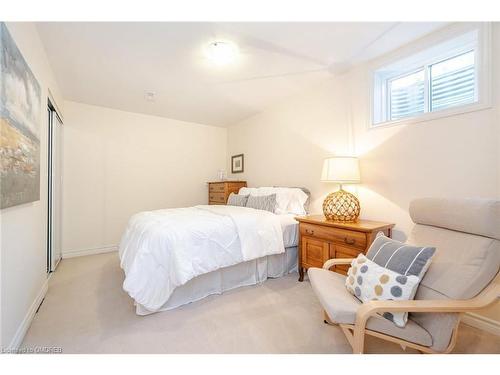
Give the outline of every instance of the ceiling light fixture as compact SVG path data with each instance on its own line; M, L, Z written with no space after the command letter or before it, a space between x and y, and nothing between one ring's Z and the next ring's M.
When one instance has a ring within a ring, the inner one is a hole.
M207 47L206 52L207 57L215 64L220 66L229 64L235 61L238 51L238 49L236 45L230 42L222 41L215 41L210 43Z

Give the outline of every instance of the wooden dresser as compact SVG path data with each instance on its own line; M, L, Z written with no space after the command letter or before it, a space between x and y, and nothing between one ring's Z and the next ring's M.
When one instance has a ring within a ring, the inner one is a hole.
M355 258L361 253L365 253L373 241L377 233L381 231L390 238L394 224L363 220L359 220L354 223L346 223L330 221L326 219L323 215L312 215L295 218L299 221L299 281L303 281L304 271L310 267L316 267L321 268L328 259L335 258ZM347 275L348 265L340 265L332 268L335 272Z
M236 195L241 187L246 187L247 185L246 181L219 181L215 182L208 182L208 203L211 205L226 204L229 196L233 191Z

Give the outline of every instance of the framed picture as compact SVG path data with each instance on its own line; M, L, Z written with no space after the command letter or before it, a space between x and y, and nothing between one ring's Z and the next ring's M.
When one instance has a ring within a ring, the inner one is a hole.
M41 87L3 22L0 22L0 47L2 57L0 61L0 121L0 209L28 203L40 200L40 119L42 100L42 94Z
M240 173L244 172L244 154L239 154L231 157L231 173Z

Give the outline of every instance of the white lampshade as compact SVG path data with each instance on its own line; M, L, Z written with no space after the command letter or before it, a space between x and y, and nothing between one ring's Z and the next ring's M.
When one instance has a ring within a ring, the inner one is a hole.
M321 180L326 182L345 183L360 183L360 178L359 163L356 157L339 156L335 157L328 158L324 160L323 169L322 173Z

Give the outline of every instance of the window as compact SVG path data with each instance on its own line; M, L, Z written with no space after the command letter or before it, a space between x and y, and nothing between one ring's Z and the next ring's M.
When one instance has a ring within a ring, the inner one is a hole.
M461 105L472 103L475 101L475 78L474 51L470 51L460 55L432 65L429 67L430 81L430 111L434 111Z
M481 48L485 44L480 42L481 33L479 28L464 33L456 38L456 36L403 59L396 61L376 70L374 74L372 122L373 126L404 120L430 117L429 113L439 113L448 114L465 106L479 103L480 90L485 90L480 83L480 66Z
M424 70L420 69L419 71L411 73L407 75L393 78L389 80L389 91L390 119L393 120L414 116L424 112L424 81L425 77Z

